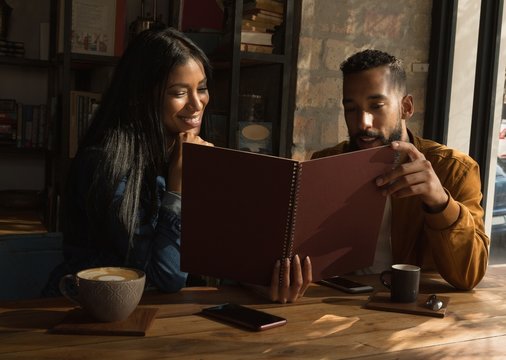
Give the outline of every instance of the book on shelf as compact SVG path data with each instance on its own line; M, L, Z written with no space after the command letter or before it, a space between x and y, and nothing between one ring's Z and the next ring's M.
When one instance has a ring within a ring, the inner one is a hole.
M0 144L5 145L9 145L16 146L17 130L17 109L13 110L5 111L0 109Z
M284 3L274 0L245 0L243 6L243 11L258 10L263 10L282 15L284 11Z
M24 50L24 42L13 41L2 39L0 39L0 49L20 50Z
M250 15L255 15L264 19L264 20L261 21L267 21L265 20L269 19L272 21L283 21L283 14L280 14L275 12L259 9L251 9L249 10L243 10L243 18Z
M242 31L263 32L268 32L272 33L275 31L275 27L276 25L265 23L255 22L248 20L243 20L242 22L241 29Z
M251 27L264 28L269 30L274 31L277 25L271 22L267 22L256 20L246 19L242 19L242 27L247 26Z
M46 148L47 144L45 140L47 139L47 132L48 130L46 120L46 106L42 105L20 104L20 108L18 114L20 120L17 136L17 146L23 148Z
M0 140L2 145L16 145L17 129L17 105L14 101L14 106L15 107L11 106L10 100L0 100L0 101L6 101L4 106L0 104Z
M248 44L262 45L271 46L272 44L272 33L267 33L251 31L241 31L241 43Z
M126 15L126 0L72 0L72 17L67 21L71 21L71 32L70 37L72 53L109 56L121 56L125 47ZM62 54L64 47L64 28L65 0L59 0L58 4L59 12L59 20L57 25L58 39L58 52Z
M49 149L48 141L48 137L49 129L47 117L47 108L46 104L41 104L38 106L39 112L39 118L37 134L36 143L38 148L42 148Z
M273 46L261 45L257 45L244 43L240 43L240 50L244 52L250 52L259 53L272 54L273 52Z
M0 39L0 56L20 57L24 57L25 55L25 49L24 44L23 42L19 42Z
M15 111L17 108L17 102L13 99L0 99L0 111Z
M70 91L70 107L69 140L69 158L73 158L77 152L78 147L82 139L91 123L94 113L98 107L101 99L101 94L99 93L84 91Z
M19 148L23 147L23 138L22 134L23 124L23 119L22 104L18 104L17 107L17 125L16 142L16 146Z
M39 148L38 139L40 128L39 129L40 123L40 107L36 106L32 108L32 120L31 133L26 137L29 139L29 143L27 147L38 148L38 146Z
M243 20L246 21L250 20L251 21L257 21L263 23L269 23L275 26L277 25L281 25L283 21L283 17L276 16L266 15L262 13L249 13L251 14L245 13L247 14L243 14Z
M9 146L21 148L48 148L49 128L49 122L47 121L46 104L35 105L18 103L14 100L0 99L0 144L3 146Z
M22 141L21 142L23 148L32 148L32 138L33 116L33 105L22 104L22 127L20 132Z
M298 254L303 260L307 255L311 259L314 281L368 267L373 263L376 244L383 216L386 199L375 184L375 179L393 168L396 158L395 152L387 146L337 155L319 159L300 161L244 151L185 143L182 148L186 163L183 168L182 209L181 270L195 274L204 275L269 286L275 262ZM213 204L212 211L201 204Z

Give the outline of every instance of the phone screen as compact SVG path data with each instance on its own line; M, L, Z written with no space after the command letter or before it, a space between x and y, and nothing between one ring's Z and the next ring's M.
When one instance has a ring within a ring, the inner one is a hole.
M231 303L223 304L203 309L201 314L241 326L257 331L264 330L279 326L286 324L286 319L258 310Z
M372 286L356 282L342 277L334 277L329 279L321 280L319 283L327 286L334 287L340 290L350 293L359 293L370 292L374 290Z

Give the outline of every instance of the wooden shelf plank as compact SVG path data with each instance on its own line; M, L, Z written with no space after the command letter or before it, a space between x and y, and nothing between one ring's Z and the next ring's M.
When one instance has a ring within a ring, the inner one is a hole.
M18 57L0 56L0 64L4 65L8 65L28 67L37 67L46 68L51 66L52 64L50 61L46 60L32 59L28 58Z
M29 234L38 234L47 233L47 230L43 224L42 217L39 212L32 210L0 210L0 235Z

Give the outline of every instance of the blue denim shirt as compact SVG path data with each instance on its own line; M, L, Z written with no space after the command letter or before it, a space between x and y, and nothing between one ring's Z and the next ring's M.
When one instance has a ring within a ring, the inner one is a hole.
M141 269L147 274L147 286L154 286L163 292L176 292L186 285L187 273L180 271L181 209L181 195L166 191L165 179L160 176L156 178L157 200L157 207L151 219L146 219L147 209L151 205L146 193L142 191L138 213L138 226L134 232L133 245L129 250L129 239L127 233L120 224L116 213L111 213L107 222L105 234L91 235L89 228L90 217L86 207L86 200L99 154L96 150L87 150L75 159L68 180L72 196L68 201L66 212L73 220L73 227L65 232L63 242L64 262L55 268L51 274L48 282L42 292L43 296L55 296L60 295L58 286L60 278L67 274L74 274L83 269L102 266L126 266ZM113 200L115 202L122 200L127 178L120 182Z
M180 194L165 191L165 178L158 176L157 180L158 200L158 212L148 221L144 221L145 211L142 206L139 212L140 225L135 231L133 247L130 251L127 265L144 270L147 276L148 283L165 292L175 292L179 290L185 285L187 274L180 270L181 211L181 198ZM115 239L119 248L123 250L128 247L128 238L121 237ZM121 198L124 189L125 182L121 182L115 197ZM148 199L141 199L142 204Z

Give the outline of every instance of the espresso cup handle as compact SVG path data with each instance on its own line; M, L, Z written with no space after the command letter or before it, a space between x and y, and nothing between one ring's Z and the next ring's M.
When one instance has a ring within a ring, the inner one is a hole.
M62 294L68 299L75 304L80 306L80 304L78 300L78 294L74 294L70 289L69 291L69 285L72 285L76 290L77 288L77 280L75 276L71 274L70 274L63 276L60 280L59 284L59 288Z
M380 275L380 279L383 285L389 289L391 289L391 280L392 271L390 270L384 270ZM388 283L385 278L387 276L390 278Z

